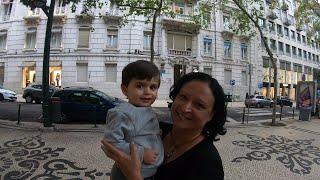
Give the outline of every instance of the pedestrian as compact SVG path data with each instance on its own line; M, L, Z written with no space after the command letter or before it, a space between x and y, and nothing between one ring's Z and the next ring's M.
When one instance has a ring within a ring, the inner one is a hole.
M225 102L224 93L222 88L216 80L207 74L199 72L194 72L185 75L170 89L170 97L173 101L171 109L171 115L173 124L159 123L162 130L162 138L164 146L164 163L158 169L153 178L156 180L173 180L180 179L189 180L193 179L210 180L219 180L224 179L224 174L222 161L218 152L212 142L217 140L218 132L222 129L225 122L225 110L224 106ZM130 155L126 152L120 150L111 144L109 139L103 139L101 148L107 156L114 160L117 165L121 170L128 180L139 180L143 179L139 169L141 165L138 155L138 146L136 142L130 144Z
M128 103L124 102L120 103L108 111L106 122L105 137L116 147L129 154L130 150L129 145L133 140L137 145L139 158L142 162L141 171L141 176L144 178L152 177L156 172L158 166L162 163L164 155L163 147L160 134L160 130L158 121L151 107L157 96L158 90L160 83L160 74L158 68L152 62L140 60L129 64L122 70L122 80L121 89L123 93L128 99ZM118 180L125 179L120 170L114 165L111 172L111 180Z

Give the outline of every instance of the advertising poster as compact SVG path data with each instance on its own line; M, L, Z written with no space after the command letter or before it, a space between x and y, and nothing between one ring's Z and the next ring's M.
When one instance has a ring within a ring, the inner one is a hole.
M316 88L315 82L309 81L299 81L297 85L297 108L304 107L312 107L312 110L315 111L316 90L315 88Z

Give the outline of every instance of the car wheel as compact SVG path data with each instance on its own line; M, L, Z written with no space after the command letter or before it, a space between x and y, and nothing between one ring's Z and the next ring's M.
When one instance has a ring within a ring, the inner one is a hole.
M35 100L36 105L37 104L40 104L41 102L41 100Z
M32 103L33 101L33 99L31 95L27 95L25 99L26 101L26 103Z
M0 101L3 101L4 99L4 97L1 93L0 95Z

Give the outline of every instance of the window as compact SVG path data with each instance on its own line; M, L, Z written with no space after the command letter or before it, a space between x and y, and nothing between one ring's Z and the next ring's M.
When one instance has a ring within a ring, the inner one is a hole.
M241 85L243 86L247 86L247 72L246 71L242 71L241 81Z
M118 46L118 29L108 29L107 32L107 47L110 48L117 48Z
M105 65L106 71L106 82L116 82L117 80L117 64L107 64Z
M291 56L291 49L289 44L286 44L286 55Z
M301 60L302 58L302 50L298 48L298 56Z
M292 53L295 58L297 54L296 51L296 47L292 46Z
M315 54L312 54L312 60L314 63L316 59L315 58Z
M288 39L289 37L289 29L286 27L284 27L284 34Z
M143 45L143 49L146 50L150 50L150 49L151 43L150 45L151 41L151 35L152 33L148 31L145 31L144 34Z
M278 24L277 25L277 32L279 36L283 36L282 26Z
M275 26L274 22L270 21L269 22L269 32L271 33L275 33Z
M89 42L90 28L87 26L81 26L79 29L79 35L78 48L89 48Z
M259 25L262 29L266 27L265 20L266 19L258 18L258 23Z
M3 0L2 3L3 6L1 11L0 12L0 13L3 12L2 16L2 20L4 21L8 21L10 18L11 13L12 9L13 0ZM1 6L0 8L1 10Z
M312 58L311 53L309 51L308 54L308 60L310 60L311 62Z
M232 58L231 57L231 51L232 53L231 48L231 41L227 40L225 41L224 42L224 57Z
M225 16L224 14L223 18L223 22L224 30L229 30L230 28L230 17L229 16Z
M27 31L26 36L26 40L25 49L35 49L36 47L36 32L37 32L36 28L29 28Z
M54 14L60 15L58 14L65 14L66 10L65 4L63 4L63 0L56 0L54 12Z
M185 3L181 1L180 3L180 1L178 2L173 3L173 8L176 14L183 15L187 15L192 14L192 5L191 1L190 3Z
M306 61L307 59L307 53L304 49L303 54L303 56Z
M212 55L212 39L206 38L204 38L204 45L203 43L204 47L204 54L207 55Z
M296 39L296 34L294 30L291 30L291 39L295 41Z
M77 82L88 82L88 64L86 63L77 63Z
M62 44L62 29L60 28L54 28L52 29L51 40L51 48L61 48Z
M302 36L302 41L305 45L306 43L306 38L303 34Z
M297 40L300 44L301 42L301 37L300 33L297 33Z
M169 54L178 55L184 55L189 56L191 55L192 47L192 38L193 37L184 35L176 34L168 34L167 37L167 46L169 53Z
M278 45L279 54L284 54L284 51L283 42L280 42L279 40Z
M276 41L272 39L270 39L270 46L272 50L276 51L277 49L276 45Z
M82 103L84 102L84 100L83 96L81 92L75 92L71 93L68 97L71 102L75 102Z
M241 58L243 59L247 59L248 57L248 49L247 44L243 43L241 43Z
M212 74L212 67L204 67L203 72L211 76Z
M0 50L5 50L6 49L7 35L7 31L0 31Z
M224 77L225 83L226 85L230 85L230 81L232 78L232 71L228 69L225 69L224 72Z

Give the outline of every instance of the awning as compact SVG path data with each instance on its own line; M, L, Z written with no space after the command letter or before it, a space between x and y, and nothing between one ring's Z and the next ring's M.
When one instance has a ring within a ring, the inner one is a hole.
M61 67L61 61L50 61L50 67Z
M22 63L22 66L25 67L31 67L36 66L36 62L32 61L26 61Z

